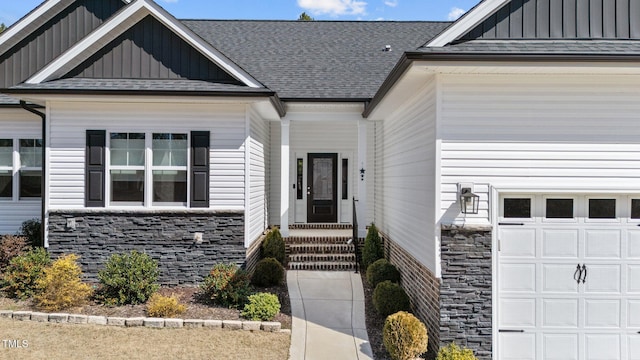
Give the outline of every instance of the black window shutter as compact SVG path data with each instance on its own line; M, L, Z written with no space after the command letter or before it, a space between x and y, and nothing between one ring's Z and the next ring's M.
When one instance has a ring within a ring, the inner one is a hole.
M106 134L106 130L86 130L86 152L85 156L86 162L86 170L85 180L86 184L85 193L85 207L105 207L105 154Z
M191 202L190 206L193 208L209 207L210 198L209 193L209 182L210 170L209 161L210 139L210 131L191 131Z

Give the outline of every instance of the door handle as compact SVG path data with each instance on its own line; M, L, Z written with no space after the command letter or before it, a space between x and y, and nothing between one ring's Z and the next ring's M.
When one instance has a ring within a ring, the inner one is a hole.
M582 267L581 271L581 275L584 274L582 278L582 283L584 284L586 282L587 274L587 269L585 264L583 264Z
M574 273L574 280L577 281L578 284L580 284L580 282L582 275L582 271L580 265L581 264L578 264Z

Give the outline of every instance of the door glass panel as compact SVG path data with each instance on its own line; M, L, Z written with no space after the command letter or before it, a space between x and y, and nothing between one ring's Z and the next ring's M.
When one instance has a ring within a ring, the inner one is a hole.
M631 218L634 219L640 219L640 199L632 199L631 202Z
M332 159L328 158L314 158L313 161L314 176L313 181L313 200L333 200L333 168Z
M296 198L299 200L303 199L303 159L299 158L297 160L297 175L296 186L297 194Z
M574 216L573 199L546 199L546 218L573 218Z
M531 218L531 198L505 198L503 202L504 206L504 218Z
M616 219L616 199L589 199L589 218L596 219Z
M348 159L342 159L342 199L347 201L348 197Z

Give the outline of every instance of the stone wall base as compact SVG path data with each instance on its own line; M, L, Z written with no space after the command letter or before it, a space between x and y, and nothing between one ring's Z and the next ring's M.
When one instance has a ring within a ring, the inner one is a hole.
M128 252L134 250L145 253L158 261L160 270L160 283L164 285L198 285L207 274L215 263L236 263L244 267L249 253L244 246L244 214L240 212L203 212L199 211L133 212L65 211L63 212L50 212L48 220L48 233L49 251L54 258L63 254L74 253L80 256L80 262L86 280L98 282L97 275L112 254ZM202 234L202 240L196 239L196 233Z
M430 270L416 260L413 256L384 234L380 233L384 245L386 258L394 265L398 268L401 274L401 283L403 288L407 293L411 300L414 315L420 319L427 326L429 341L427 355L427 359L435 359L440 345L440 317L439 300L440 282Z

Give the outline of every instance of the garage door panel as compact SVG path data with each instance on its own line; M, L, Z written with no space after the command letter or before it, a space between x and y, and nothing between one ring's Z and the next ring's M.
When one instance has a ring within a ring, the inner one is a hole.
M628 230L628 250L627 254L628 258L631 258L640 259L640 231L634 231L630 230L629 232Z
M579 352L578 346L579 342L577 334L558 334L548 333L543 336L543 349L544 359L553 360L578 360Z
M564 327L577 328L578 324L579 303L577 299L546 299L542 302L543 310L542 323L543 327Z
M621 293L621 265L587 265L587 271L586 280L584 284L584 292L587 294L602 293Z
M627 291L631 293L640 293L640 265L629 265L627 268Z
M574 275L576 270L576 266L572 264L571 265L563 264L542 264L542 291L546 293L577 293L578 289L578 284L574 279Z
M621 358L621 339L620 335L612 334L585 334L586 354L586 359L591 360L612 360Z
M533 293L536 291L535 284L535 280L536 268L535 264L502 264L500 267L501 276L500 277L500 290L506 292L526 292Z
M527 328L531 328L536 326L535 313L536 315L536 302L535 298L526 298L522 299L509 299L501 300L498 308L500 313L500 328L514 328L518 329Z
M638 300L628 300L627 305L627 314L628 326L631 328L635 328L640 330L640 299Z
M542 256L545 258L578 258L578 230L542 230Z
M632 335L627 336L627 347L628 359L640 359L640 335L636 334Z
M588 259L591 258L597 259L606 258L612 258L619 259L621 256L621 234L620 230L595 230L587 229L585 232L585 252L584 257Z
M585 302L585 328L619 328L621 324L621 305L620 300L595 300L587 299Z
M500 333L499 338L501 359L506 360L536 360L536 343L535 334L531 333Z
M509 228L500 230L500 238L505 240L501 242L501 256L519 258L534 258L536 255L536 233L535 229L517 229Z

